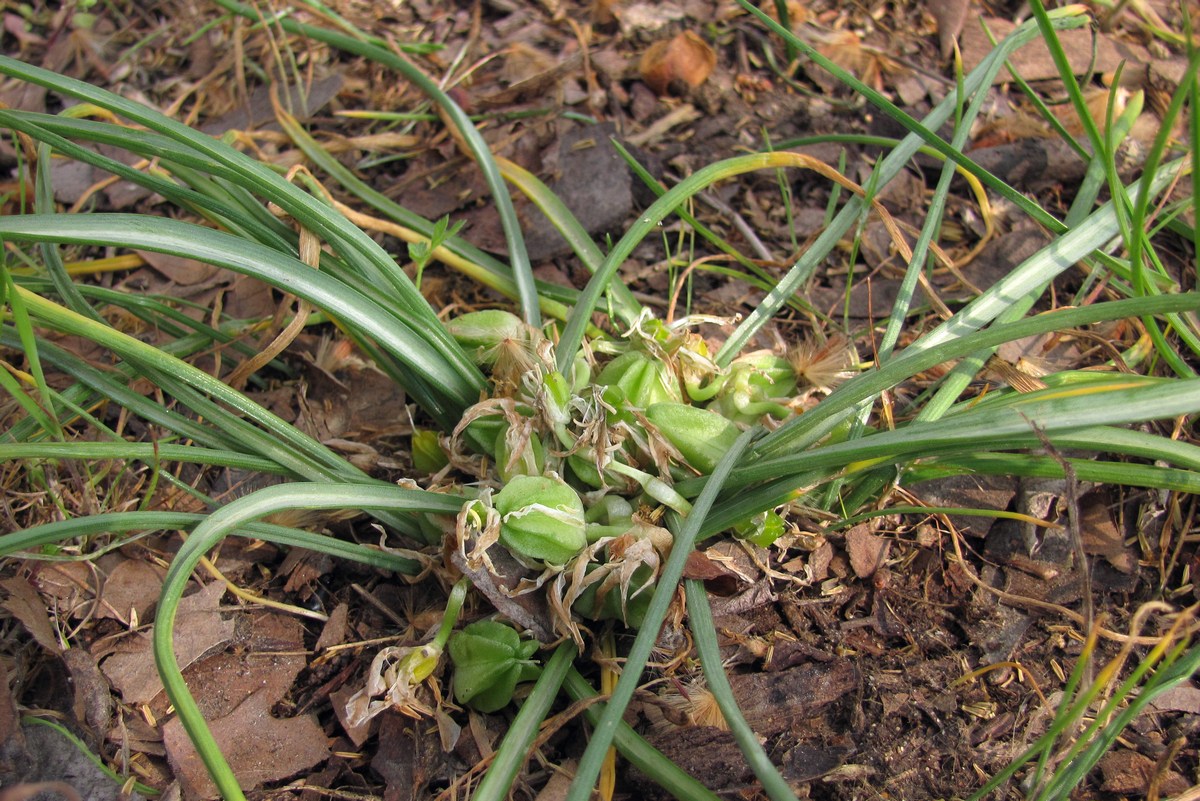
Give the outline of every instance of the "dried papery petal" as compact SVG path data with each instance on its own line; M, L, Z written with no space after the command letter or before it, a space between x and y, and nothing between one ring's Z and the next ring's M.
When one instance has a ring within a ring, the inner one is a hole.
M486 551L499 540L501 518L499 512L490 504L490 496L466 502L457 516L456 525L457 549L465 565L472 570L477 570L483 567L490 573L494 572Z
M642 79L650 89L660 96L666 94L674 81L681 81L693 89L703 83L713 71L717 60L716 52L702 39L691 31L684 31L668 41L655 42L644 53L638 66Z
M787 0L786 7L788 21L793 32L798 31L809 18L810 13L804 4L796 0ZM768 0L760 4L760 8L772 19L780 22L776 0Z
M478 364L489 365L495 363L495 349L506 340L527 340L529 328L520 318L510 312L497 309L489 309L469 312L446 321L446 329L470 355L474 356Z
M417 697L418 687L436 668L442 652L441 648L431 643L416 647L388 647L381 650L372 661L364 688L350 698L346 703L347 721L350 726L360 726L390 708L414 718L432 715L433 709Z
M480 366L491 366L493 382L499 395L515 395L522 389L524 377L528 374L552 369L553 361L552 348L540 330L529 326L517 316L504 310L490 309L465 313L446 322L447 330Z
M820 53L876 90L883 90L883 77L898 74L903 71L900 65L876 48L867 46L858 34L849 30L841 30L828 33L822 42L818 43L816 48ZM832 80L824 77L823 72L817 82Z
M510 481L518 475L539 475L543 472L545 464L545 452L540 437L534 432L533 419L520 417L517 421L509 425L502 435L497 438L495 452L497 471L502 481Z

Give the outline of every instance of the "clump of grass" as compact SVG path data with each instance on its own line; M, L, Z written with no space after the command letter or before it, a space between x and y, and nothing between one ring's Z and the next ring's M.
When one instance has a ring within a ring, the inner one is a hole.
M180 529L191 531L167 574L155 626L155 653L167 693L223 796L243 797L183 680L171 649L172 623L192 569L227 536L250 536L415 575L432 561L445 578L462 572L507 618L558 643L537 672L526 664L533 652L517 638L495 662L514 682L538 676L473 798L506 796L543 719L562 692L581 699L594 693L574 667L591 628L611 619L638 630L608 700L587 710L595 728L567 799L588 798L611 745L680 798L714 798L621 722L674 599L688 554L703 538L735 534L768 544L799 505L846 517L885 505L891 487L949 474L1053 475L1188 493L1200 490L1200 448L1129 424L1185 418L1199 410L1197 295L1177 287L1156 256L1150 210L1189 168L1160 136L1138 181L1125 187L1112 166L1121 125L1088 126L1090 175L1064 221L973 164L962 148L997 72L1015 49L1043 37L1059 57L1054 31L1089 24L1077 6L1046 13L1035 1L1035 19L1016 30L922 121L915 120L750 6L793 54L802 52L911 132L879 160L865 189L795 153L773 151L719 160L665 191L606 253L534 177L493 158L470 121L434 83L375 39L279 18L278 26L397 69L442 108L489 180L509 240L508 263L486 256L457 237L458 226L423 220L366 187L281 111L283 127L316 166L381 217L334 204L314 179L288 180L263 163L144 106L71 79L0 56L0 72L90 105L63 116L0 109L0 126L37 144L35 212L0 219L6 249L0 342L23 353L27 368L0 371L0 381L20 411L0 445L0 458L21 460L35 486L44 460L121 460L148 465L155 480L194 497L205 513L183 514L153 509L153 485L142 494L145 508L72 516L5 536L0 554L34 559L69 541L89 558L109 546L94 535ZM398 486L374 478L186 359L229 340L229 332L194 323L170 306L75 283L61 261L60 245L148 250L193 258L256 277L311 304L407 393L452 447L441 455L431 439L422 444L424 464L443 469L449 492ZM849 195L795 265L772 283L762 303L710 350L705 319L657 320L618 279L619 267L657 225L715 183L758 170L815 169ZM842 339L763 354L749 348L844 237L872 213L890 221L874 197L924 148L946 159L924 224L913 245L894 227L906 277L868 364ZM944 203L958 169L1055 233L1055 240L931 330L900 348L900 334L942 227ZM1115 321L1140 320L1154 356L1119 360L1167 371L1063 370L1032 392L998 389L981 399L966 392L999 345L1025 337ZM1064 797L1147 697L1196 667L1180 615L1178 633L1131 674L1093 728L1066 746L1070 759L1049 759L1099 691L1084 690L1060 712L1062 723L1030 752L1038 797ZM52 154L80 160L146 187L187 212L191 222L126 214L63 214L52 206L47 165ZM363 231L363 226L404 237L420 273L435 258L510 296L519 311L442 322L398 264ZM771 799L794 797L737 709L722 668L703 585L687 582L687 613L709 690ZM592 274L580 293L552 289L534 282L504 177L542 207ZM262 520L282 512L360 510L427 551L422 560ZM168 462L228 466L282 477L286 482L221 504L162 467ZM1032 314L1055 278L1078 264L1107 278L1116 298ZM495 589L500 548L548 601L552 619L526 618ZM455 616L448 615L436 648L391 674L396 697L411 698L431 676ZM129 441L91 411L108 402L163 433L153 444ZM166 345L150 345L110 325L104 312L113 307L135 313L172 337ZM109 354L115 366L103 372L50 342L57 335L84 337ZM949 363L936 382L899 413L884 401L912 377ZM136 171L83 145L112 145L157 163L153 171ZM1194 69L1167 111L1196 115ZM1045 443L1104 456L1089 460L1036 455ZM1082 119L1090 119L1079 88L1064 68L1066 87ZM64 391L49 386L48 369L71 377ZM129 391L130 380L150 381L158 395ZM256 19L253 9L219 0L230 12ZM596 327L595 311L608 313L610 328ZM933 132L954 121L949 143ZM1096 205L1102 187L1113 199Z

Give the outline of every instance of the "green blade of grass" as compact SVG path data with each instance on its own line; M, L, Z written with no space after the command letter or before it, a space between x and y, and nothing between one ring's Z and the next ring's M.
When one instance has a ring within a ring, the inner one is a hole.
M487 145L469 117L439 87L412 64L395 53L351 35L301 23L289 18L280 18L276 23L285 30L366 58L401 73L435 103L450 120L463 139L483 174L497 208L508 247L513 277L517 285L523 317L529 325L540 326L538 297L519 222L506 187ZM259 15L255 9L232 0L215 0L226 10L252 20L258 21Z
M238 177L232 171L167 137L152 132L113 124L32 112L0 109L0 127L22 132L35 140L50 145L54 151L77 161L91 165L143 187L230 230L282 250L295 250L295 237L276 219L267 213L265 218L246 212L254 208L264 212L260 203L230 203L228 186L217 189L211 179L207 180L207 192L181 185L153 173L137 170L117 160L75 143L70 137L118 148L148 159L155 159L177 171L193 176L193 182L201 183L194 173L201 172L232 178Z
M27 392L14 375L5 367L0 367L0 387L9 392L22 408L43 430L47 435L56 439L62 439L62 427L53 407L37 347L37 342L25 299L18 290L7 267L5 255L0 254L0 305L0 323L4 323L5 312L11 312L12 324L29 365L27 381L33 385L34 393ZM4 238L0 235L0 248Z
M1030 478L1064 478L1063 460L1028 454L980 453L982 454L947 457L933 457L904 472L901 477L901 483L908 486L924 480L951 475L978 475L1019 476ZM1200 492L1200 472L1156 465L1083 459L1067 459L1077 480L1118 486L1137 487L1191 493ZM1070 437L1062 437L1060 443L1063 447L1070 447ZM1093 440L1090 444L1093 448L1097 443Z
M146 511L104 513L50 523L13 532L0 539L0 556L25 555L30 558L59 561L63 558L35 553L38 549L99 535L127 533L137 531L189 531L207 519L208 515L196 513ZM414 560L383 550L337 539L329 536L269 523L254 522L245 524L242 529L247 535L276 544L316 550L334 557L355 561L377 568L415 576L422 570L422 565ZM455 514L458 510L429 497L425 511L442 514ZM446 496L442 496L444 501L453 500Z
M453 356L461 356L461 349L440 324L435 314L404 273L380 246L341 215L333 212L326 203L294 185L265 165L223 143L170 118L153 109L94 86L0 55L0 73L104 108L172 139L204 157L224 166L242 187L252 188L257 194L268 197L289 215L366 273L373 283L391 286L404 301L404 312L413 327L434 346Z
M328 449L252 401L206 373L134 338L85 318L18 287L18 291L40 319L52 321L55 330L86 338L117 353L128 360L153 367L236 411L263 428L272 438L264 444L261 455L310 478L363 480L366 476Z
M152 329L161 332L175 340L198 336L205 340L203 347L226 345L225 355L232 349L239 357L255 356L259 350L240 340L240 334L254 321L234 320L220 323L218 327L209 326L204 320L197 320L173 305L177 300L165 296L139 295L93 284L76 285L81 294L90 301L117 307L132 314ZM53 294L53 285L43 279L14 275L14 281L38 294ZM288 377L294 377L296 373L291 366L277 359L269 363L270 368ZM188 304L180 303L181 308L189 308ZM170 346L164 345L164 349L171 350Z
M690 579L685 582L686 599L690 629L693 634L694 644L702 665L707 686L715 699L740 751L759 780L771 801L795 801L796 795L786 780L772 762L739 708L724 668L706 590L702 581Z
M627 230L595 272L585 288L562 333L556 355L559 371L567 375L582 342L584 329L597 305L622 265L641 241L678 207L691 197L719 181L758 170L773 170L785 167L828 170L804 155L784 151L752 154L730 158L703 167L660 196ZM777 285L769 297L781 291ZM790 274L788 280L795 281Z
M951 338L942 336L940 342L919 341L919 345L907 348L887 363L848 381L814 408L768 435L755 449L755 456L768 457L806 447L835 426L842 415L862 402L920 372L967 355L1025 337L1149 313L1194 311L1200 308L1200 293L1188 293L1147 298L1134 298L1048 312L1013 322L995 323L986 329ZM1153 302L1153 310L1140 304Z
M118 365L110 372L97 369L74 354L39 338L38 347L48 364L80 382L62 393L67 401L79 405L91 405L104 400L113 402L127 409L148 423L155 424L184 438L211 448L245 452L246 442L240 442L208 424L196 421L154 402L130 388L126 383L136 373L126 364ZM19 420L6 434L14 441L26 441L34 437L33 427ZM21 343L10 330L0 331L0 344L20 350ZM185 350L181 355L189 355Z
M735 485L824 468L840 468L859 462L891 462L950 451L1034 448L1038 440L1035 429L1054 440L1056 434L1100 426L1117 425L1200 413L1200 379L1166 381L1148 385L1143 382L1115 382L1111 385L1048 389L1028 393L1010 406L992 409L971 410L935 421L919 422L859 439L814 448L795 454L760 460L735 470L729 479Z
M270 474L293 475L271 460L232 451L212 449L197 446L156 443L100 442L76 440L67 442L11 443L0 443L0 460L15 459L90 459L105 460L132 459L150 463L157 461L174 461L192 464L228 467Z
M529 696L508 728L491 764L483 778L472 794L472 798L478 801L502 801L509 797L516 776L529 757L529 751L571 667L577 652L575 645L568 640L559 644L545 665Z
M718 796L652 746L627 724L622 720L618 724L614 734L613 742L619 753L635 767L680 801L718 801ZM564 690L577 702L595 698L598 694L575 668L570 668L563 683ZM589 704L584 713L593 726L599 720L605 707L603 703Z
M935 133L952 115L955 98L951 96L938 105L922 122L916 120L881 94L829 59L746 0L737 0L742 7L790 45L796 46L805 56L912 133L902 141L901 149L906 150L920 141L961 166L990 188L1013 201L1040 223L1056 233L1065 232L1065 226L1038 206L1020 198L1020 193L951 146ZM966 94L970 96L992 84L993 79L1013 52L1041 36L1035 20L1028 20L1011 32L966 78L964 85ZM1074 6L1054 10L1050 15L1051 25L1057 30L1085 27L1091 22L1082 7ZM880 189L890 180L890 176L878 185ZM910 151L901 161L905 162L912 156Z
M349 192L391 220L428 238L432 235L434 224L400 205L369 186L328 152L291 116L285 114L280 117L280 123L284 130L307 157L344 187ZM460 260L454 266L468 276L514 300L519 300L519 291L511 269L487 253L456 235L448 238L443 245ZM579 294L574 290L539 281L534 281L542 312L559 319L566 319L566 303L573 303Z
M162 252L195 259L250 275L306 300L337 318L347 320L384 346L389 354L401 361L443 394L420 398L427 410L451 429L465 408L476 401L484 380L456 343L454 351L444 352L411 327L411 323L397 311L384 308L363 293L270 248L217 231L176 220L125 214L95 214L91 215L30 215L0 219L0 237L31 242L53 241L80 244L103 244ZM409 387L415 393L420 387Z
M605 257L571 211L545 184L534 175L511 161L497 157L497 163L504 177L521 190L538 208L560 233L584 266L593 274L599 269ZM618 282L613 290L617 316L630 323L638 317L642 307L624 284Z
M215 511L196 527L172 561L163 583L153 633L153 651L165 691L183 726L223 797L232 801L245 798L183 678L173 650L173 631L179 603L190 577L202 558L227 536L235 533L243 526L270 514L287 510L362 509L379 509L397 512L418 512L443 509L446 498L434 501L429 492L402 489L392 486L373 486L307 483L272 486L243 497Z
M59 722L31 715L24 715L21 719L22 726L42 726L52 729L61 737L68 741L80 753L100 771L125 792L129 789L148 796L155 796L160 795L161 791L137 781L133 781L131 776L122 777L111 768L80 738Z

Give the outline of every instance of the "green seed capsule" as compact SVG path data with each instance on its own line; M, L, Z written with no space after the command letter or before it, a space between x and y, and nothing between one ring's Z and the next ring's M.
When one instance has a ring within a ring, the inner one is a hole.
M787 360L769 353L754 353L739 358L731 364L730 371L715 400L710 407L737 423L755 424L763 415L779 418L785 417L791 412L784 403L795 392L796 384L795 374Z
M447 321L445 329L465 348L485 348L494 347L504 340L523 337L528 329L524 322L513 313L498 309L490 309L469 312Z
M412 435L412 446L411 450L414 469L421 473L430 474L434 473L446 466L449 461L441 446L436 432L424 429L415 429Z
M494 363L498 347L506 341L524 342L529 340L529 328L520 318L510 312L496 309L469 312L446 322L446 329L479 365L485 365Z
M586 525L583 504L577 492L559 478L521 475L513 477L495 497L494 504L501 517L500 541L510 552L519 557L552 565L563 565L587 546Z
M654 403L670 401L680 402L682 398L677 379L666 364L640 351L632 351L619 356L606 365L596 378L596 383L602 386L619 388L624 393L624 404L643 411Z
M543 471L545 463L545 451L540 437L535 433L527 431L523 436L514 437L512 427L505 429L503 433L496 438L495 456L497 471L501 479L507 482L519 475L540 475Z
M530 659L539 646L535 641L522 641L517 632L510 627L496 621L484 621L472 623L449 639L448 651L455 667L454 678L454 695L459 703L468 705L481 712L495 712L510 703L517 684L537 678L540 668Z
M734 525L734 532L737 537L764 548L772 544L785 532L786 526L781 516L773 510L769 510Z
M683 456L688 464L703 474L711 473L720 459L732 446L739 435L738 427L718 413L680 403L655 403L646 410L646 417Z

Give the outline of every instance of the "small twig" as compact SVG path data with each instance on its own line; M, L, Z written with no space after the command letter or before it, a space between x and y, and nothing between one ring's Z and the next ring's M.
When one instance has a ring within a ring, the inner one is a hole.
M1079 525L1078 480L1072 465L1061 454L1041 429L1031 422L1031 427L1050 457L1058 463L1064 471L1067 525L1079 571L1085 630L1090 629L1094 623L1094 609L1090 571Z
M712 193L708 192L698 193L697 198L711 206L719 212L728 216L733 224L763 261L772 262L774 258L756 233L739 213L728 204Z

